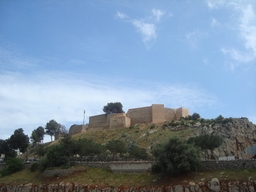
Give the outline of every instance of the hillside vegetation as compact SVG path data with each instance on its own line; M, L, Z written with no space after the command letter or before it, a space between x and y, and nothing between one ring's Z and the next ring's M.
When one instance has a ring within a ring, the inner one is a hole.
M133 127L117 129L110 129L95 131L90 131L72 136L72 140L87 139L93 140L93 142L104 145L113 140L119 140L123 142L127 145L134 142L138 147L147 149L147 153L151 153L152 146L166 142L171 138L175 137L180 138L187 139L195 136L207 134L220 136L224 141L221 146L214 150L204 151L204 156L206 155L208 159L232 154L245 153L247 147L254 145L255 138L256 126L246 118L218 118L210 120L200 119L197 120L181 119L181 121L174 121L155 124L138 124ZM0 183L34 183L36 184L52 182L69 182L76 181L80 183L94 184L111 185L116 186L123 185L127 185L131 186L136 185L150 185L166 183L164 178L160 179L162 175L149 173L130 174L119 174L113 173L108 170L92 168L86 168L72 167L77 170L74 174L63 177L45 178L41 172L32 172L27 169L21 171L4 177L0 176ZM221 177L226 180L246 180L248 177L255 178L255 171L242 170L230 171L224 170L226 171L204 172L190 172L171 179L172 182L199 181L203 179L208 180L214 177ZM35 147L29 148L29 158L37 157L35 154ZM46 148L59 144L60 140L53 141L55 142L45 144ZM234 145L234 142L239 142L239 145Z
M84 138L89 139L93 139L93 141L97 143L104 144L111 140L120 140L127 144L131 142L135 142L139 147L148 149L149 150L151 146L160 143L167 141L171 137L177 136L186 139L194 132L198 131L198 128L189 128L183 127L175 128L169 129L171 128L165 128L164 123L159 123L161 124L139 124L133 127L128 128L114 129L109 129L98 131L88 131L88 132L75 135L71 138L76 139L80 139Z
M112 140L119 140L123 142L128 146L130 143L135 144L141 148L145 148L149 154L152 147L160 143L165 143L172 137L178 137L186 140L191 137L207 134L210 135L219 135L223 140L223 144L219 147L213 150L208 150L204 151L208 159L218 159L218 157L232 156L232 154L242 159L242 155L247 153L246 148L254 145L256 129L256 125L252 123L246 118L224 118L220 116L214 119L206 119L200 118L195 120L183 118L179 121L173 121L156 124L140 124L127 128L113 129L97 130L97 129L78 134L72 136L72 139L76 140L83 139L91 139L95 142L103 145ZM49 146L53 145L59 142L58 140L49 144Z

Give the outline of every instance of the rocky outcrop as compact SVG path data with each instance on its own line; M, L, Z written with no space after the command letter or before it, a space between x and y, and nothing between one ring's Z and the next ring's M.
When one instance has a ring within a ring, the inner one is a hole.
M226 191L238 192L243 191L256 191L256 181L250 180L243 182L236 181L232 182L230 181L220 182L217 178L213 178L210 182L202 182L196 183L191 181L186 185L181 185L171 186L173 185L165 186L152 186L130 187L126 187L122 186L118 187L112 187L85 185L71 182L67 183L46 184L38 185L33 185L32 183L21 185L10 185L0 184L0 191L5 192L12 192L16 191L23 192L54 192L54 191L69 192L116 192L120 191L125 192L138 192L142 191L147 192L145 191L156 192L197 192L206 192L211 191L215 192Z
M256 137L256 126L246 118L230 118L224 120L220 122L211 122L207 124L205 123L197 123L198 131L192 136L196 136L203 133L208 134L212 134L219 135L223 140L223 144L218 148L212 151L208 150L206 153L207 159L218 159L219 157L223 157L234 156L237 158L242 159L248 157L249 159L250 155L248 156L246 149L254 145L254 141L253 141Z

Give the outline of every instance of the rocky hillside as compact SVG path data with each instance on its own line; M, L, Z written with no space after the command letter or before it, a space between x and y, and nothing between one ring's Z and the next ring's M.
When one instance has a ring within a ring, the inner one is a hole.
M254 139L256 139L256 126L252 123L246 118L217 118L215 119L207 120L203 119L193 120L188 120L184 119L180 121L173 122L167 122L159 124L139 124L133 127L120 129L108 129L101 131L90 131L83 133L77 134L73 136L74 139L83 138L90 138L99 143L103 144L113 139L118 139L123 141L128 144L132 142L136 143L138 146L146 148L150 151L151 146L168 140L170 137L175 136L181 137L185 139L203 134L211 134L218 135L223 138L223 144L218 148L213 151L207 151L205 156L209 159L217 159L220 157L235 156L238 158L247 158L247 148L254 145Z
M211 159L218 159L218 157L234 156L237 158L249 158L252 156L247 154L246 148L251 147L255 144L256 132L256 126L246 118L228 118L230 119L225 119L220 122L213 122L208 124L202 123L197 123L198 128L199 127L198 131L191 134L194 136L204 133L218 135L223 138L223 144L218 148L213 151L207 151L207 157Z

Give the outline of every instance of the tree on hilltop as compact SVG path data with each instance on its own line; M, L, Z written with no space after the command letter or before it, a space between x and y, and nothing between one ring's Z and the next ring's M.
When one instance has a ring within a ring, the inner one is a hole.
M44 128L41 126L40 125L37 129L33 130L30 138L32 142L33 143L37 145L39 143L43 141L45 132L44 133Z
M46 134L50 135L51 137L51 142L52 140L52 136L56 137L56 135L59 131L61 127L61 124L58 123L54 120L50 120L46 125L45 130L46 128Z
M124 111L123 112L123 107L121 103L119 102L110 102L112 103L108 103L105 107L104 105L103 110L106 114L117 113L123 113Z
M198 120L200 117L201 116L197 113L193 113L191 117L193 121L194 120Z

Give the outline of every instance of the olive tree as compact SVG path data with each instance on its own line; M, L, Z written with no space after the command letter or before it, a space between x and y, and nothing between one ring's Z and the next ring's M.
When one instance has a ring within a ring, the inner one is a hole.
M158 145L154 148L152 150L153 155L155 156L157 161L157 165L162 172L165 172L169 174L175 175L196 170L199 165L200 159L200 153L199 149L192 144L187 143L186 141L176 137L172 138L170 138L168 142L166 144Z
M205 157L203 158L206 158L206 150L212 150L219 147L223 142L223 140L220 136L216 135L203 134L205 135L195 136L197 137L192 137L188 139L188 143L195 144L193 145L200 147L202 151L203 150L205 154L204 155Z

